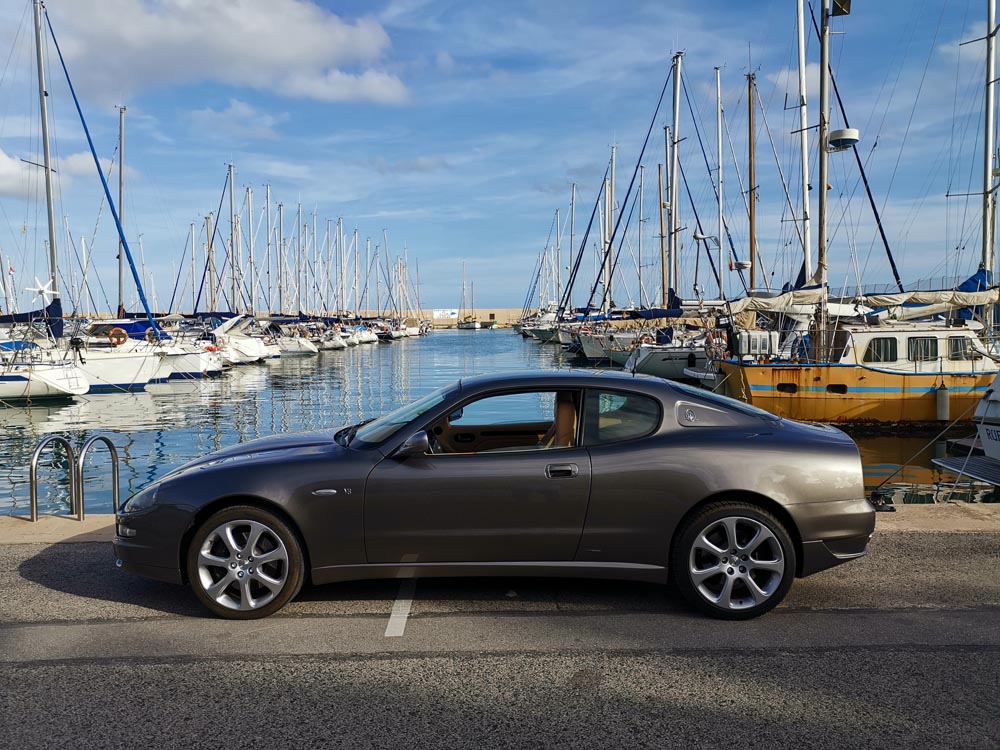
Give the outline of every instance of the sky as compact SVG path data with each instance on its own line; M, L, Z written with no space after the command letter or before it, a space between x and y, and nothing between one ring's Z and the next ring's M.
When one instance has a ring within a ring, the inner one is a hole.
M464 267L478 307L521 307L543 249L560 247L559 280L565 279L592 212L612 151L616 147L616 209L622 245L612 296L619 305L659 299L659 218L656 208L657 165L665 161L663 127L671 123L670 89L654 118L674 53L683 51L680 159L685 178L680 209L681 296L719 294L710 264L718 262L718 248L694 234L718 236L715 67L720 68L725 116L723 286L728 297L742 295L741 280L728 263L747 257L747 73L754 73L762 106L755 114L758 285L778 288L795 279L803 258L795 221L801 206L794 3L789 0L558 1L322 0L48 0L47 9L102 163L117 168L118 106L126 106L124 228L155 309L191 310L189 226L195 222L196 278L204 266L205 216L216 214L218 258L230 236L229 198L222 194L232 162L244 257L252 225L258 261L258 307L263 305L264 191L270 185L273 223L283 202L286 242L293 244L299 203L311 237L314 212L320 249L328 224L342 218L348 242L357 228L362 260L366 239L393 263L404 251L424 309L459 307ZM861 129L859 151L904 286L934 286L974 272L980 260L981 197L967 194L982 190L983 42L985 19L983 0L882 0L855 3L852 15L833 21L832 63L851 126ZM26 288L47 277L44 193L41 158L31 1L5 0L0 7L0 248L6 278L0 308L29 309L40 300ZM115 308L117 234L50 38L45 52L57 199L57 242L65 307L104 312ZM893 283L892 274L851 152L830 155L830 283L833 290ZM573 298L582 305L594 284L594 229L590 235ZM818 43L808 34L809 124L818 113ZM810 131L811 215L816 218L816 129ZM321 268L307 285L327 299L336 285ZM636 206L640 152L653 125L643 156L643 208ZM557 297L554 270L542 282L541 297ZM125 306L138 309L134 284L128 282ZM246 216L246 187L253 190L254 216ZM575 222L569 221L572 184L577 186ZM78 303L85 264L90 294ZM108 179L117 202L117 171ZM832 126L845 126L835 106Z

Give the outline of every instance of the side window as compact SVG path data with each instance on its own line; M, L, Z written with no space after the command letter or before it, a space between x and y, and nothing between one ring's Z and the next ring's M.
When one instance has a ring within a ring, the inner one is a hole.
M907 341L908 355L908 359L912 361L932 361L938 359L938 340L934 337L908 337Z
M949 337L949 359L955 361L959 361L978 360L982 358L982 354L974 349L970 338L963 336Z
M578 446L580 391L570 390L538 390L499 394L478 399L436 420L427 430L432 454L469 454L476 453L545 450Z
M872 339L868 344L863 358L863 362L880 363L894 362L898 359L897 342L896 338L881 337Z
M591 390L587 392L585 410L585 445L596 445L614 443L641 438L650 435L658 428L661 418L661 407L657 400L647 396L629 392Z

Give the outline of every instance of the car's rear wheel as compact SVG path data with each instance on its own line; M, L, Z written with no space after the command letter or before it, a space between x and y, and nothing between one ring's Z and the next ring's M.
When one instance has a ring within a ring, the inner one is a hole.
M273 514L253 506L234 506L215 513L204 521L194 534L187 555L188 578L196 596L213 614L230 619L255 619L265 617L279 610L297 594L302 585L304 564L300 546L295 535L282 520Z
M679 531L671 553L671 578L686 600L703 612L720 619L741 620L756 617L777 606L791 587L796 568L795 548L788 531L774 515L752 504L728 501L709 504L689 519Z

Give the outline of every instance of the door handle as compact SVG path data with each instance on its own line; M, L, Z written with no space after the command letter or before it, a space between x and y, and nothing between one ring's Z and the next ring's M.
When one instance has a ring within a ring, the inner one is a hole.
M579 472L578 465L571 463L567 464L550 464L546 466L545 471L546 477L551 479L562 478L569 478L576 477Z

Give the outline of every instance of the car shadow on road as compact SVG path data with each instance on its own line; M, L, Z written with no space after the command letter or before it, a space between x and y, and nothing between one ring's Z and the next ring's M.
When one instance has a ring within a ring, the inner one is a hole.
M56 594L40 600L37 596L32 596L31 609L37 619L66 619L69 614L74 620L89 619L144 617L159 614L197 616L208 615L185 587L144 579L117 569L111 544L107 542L75 542L71 539L68 543L50 544L17 566L17 572L22 579Z

